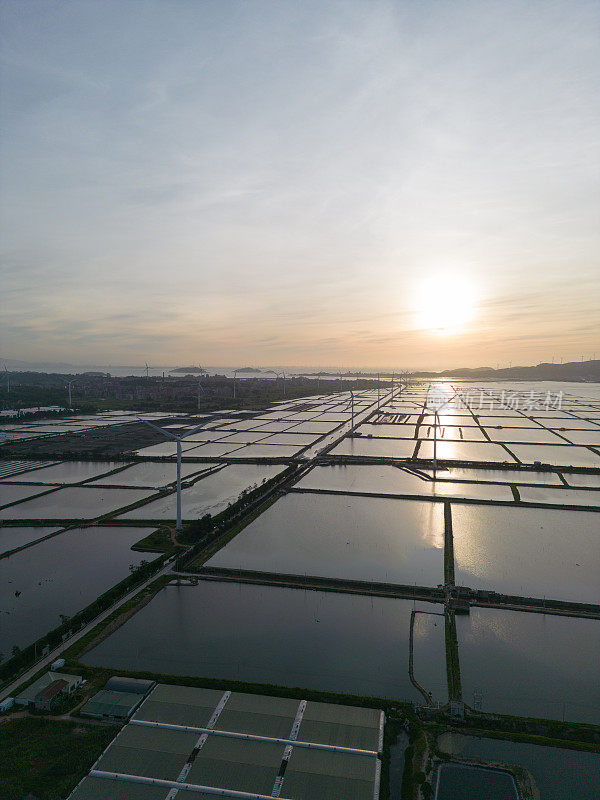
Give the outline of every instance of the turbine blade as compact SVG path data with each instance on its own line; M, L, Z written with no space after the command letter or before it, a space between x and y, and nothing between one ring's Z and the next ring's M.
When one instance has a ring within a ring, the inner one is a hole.
M147 425L158 432L171 439L176 441L179 438L169 431L167 431L151 423L150 422L139 417L136 417L139 421Z
M206 420L197 426L193 428L189 431L185 433L180 435L180 438L183 439L198 431L210 422L214 420L213 419L212 417Z

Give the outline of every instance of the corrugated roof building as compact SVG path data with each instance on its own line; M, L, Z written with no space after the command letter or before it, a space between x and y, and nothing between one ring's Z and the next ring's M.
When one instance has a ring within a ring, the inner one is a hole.
M67 674L54 671L46 673L35 681L15 698L15 703L19 705L34 705L37 695L44 689L57 680L61 680L67 683L66 693L71 694L82 684L83 680L81 676Z
M114 676L107 681L104 688L88 701L81 709L81 715L99 719L122 720L128 719L138 707L152 688L156 685L153 681Z

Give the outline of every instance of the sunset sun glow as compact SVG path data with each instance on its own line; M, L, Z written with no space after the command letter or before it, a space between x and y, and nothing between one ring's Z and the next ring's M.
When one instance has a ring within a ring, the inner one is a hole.
M424 330L445 335L456 334L465 331L476 315L476 294L473 284L466 278L458 274L444 274L432 276L422 283L417 292L415 305L416 311L417 327Z

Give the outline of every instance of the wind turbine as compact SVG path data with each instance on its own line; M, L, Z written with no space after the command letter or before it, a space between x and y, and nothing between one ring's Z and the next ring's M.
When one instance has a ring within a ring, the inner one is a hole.
M153 429L162 434L166 437L175 441L177 445L177 518L176 529L178 533L182 530L181 509L181 472L182 450L182 440L187 437L196 432L210 422L212 418L207 419L202 423L185 433L178 436L169 431L159 427L142 418L138 417L139 420Z
M437 467L437 428L439 424L439 411L444 408L457 396L457 392L450 396L446 395L443 386L438 387L436 392L436 386L428 390L425 404L429 411L433 410L434 414L434 439L433 462L433 480L436 481Z
M199 375L198 380L197 406L198 409L200 409L201 402L201 394L204 394L204 389L202 385L202 375Z
M283 395L285 398L286 394L285 380L286 380L285 372L283 371L280 373L276 371L271 369L272 370L267 370L266 373L270 373L275 375L275 380L276 382L278 378L282 377L283 381Z
M10 373L7 368L5 364L4 366L4 370L7 381L7 395L10 395Z
M343 410L345 412L348 408L350 405L351 409L351 428L355 427L354 426L354 393L351 389L350 392L350 400Z
M70 380L72 381L68 381L65 385L68 389L69 407L72 407L72 386L77 382L74 380Z
M233 381L233 398L235 401L236 397L236 392L237 374L239 370L234 370Z
M149 366L147 362L145 362L145 366L146 378L150 377L149 376Z

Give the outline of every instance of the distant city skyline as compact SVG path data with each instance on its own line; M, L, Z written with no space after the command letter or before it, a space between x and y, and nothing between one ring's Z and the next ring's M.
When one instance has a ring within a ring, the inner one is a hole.
M194 364L382 367L437 369L580 360L600 352L600 101L600 5L590 1L404 0L194 0L119 2L6 0L1 9L0 231L2 256L0 358L84 364Z

